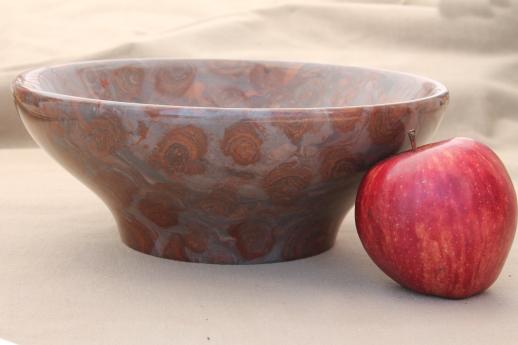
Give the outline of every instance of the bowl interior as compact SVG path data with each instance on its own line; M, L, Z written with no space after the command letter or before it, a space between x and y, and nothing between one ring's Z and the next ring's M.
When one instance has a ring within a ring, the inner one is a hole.
M29 84L32 89L55 94L100 100L175 106L237 108L319 108L385 104L411 101L436 95L444 90L442 85L422 77L395 72L346 66L276 62L257 62L214 60L113 60L71 64L42 69L27 73L24 80L25 85Z

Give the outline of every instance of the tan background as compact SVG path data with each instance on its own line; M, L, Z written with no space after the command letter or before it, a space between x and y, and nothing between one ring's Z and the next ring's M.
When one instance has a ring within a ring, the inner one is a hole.
M37 148L25 132L13 108L8 85L18 72L45 64L97 58L134 57L192 57L247 58L309 61L374 66L422 74L443 81L451 90L451 102L436 139L466 135L491 145L503 160L518 186L518 0L476 0L292 1L270 0L126 1L0 0L0 213L0 337L21 344L437 344L518 344L518 248L515 244L500 278L487 293L464 301L450 301L417 295L402 289L385 277L369 260L357 238L351 213L344 221L336 247L321 256L288 263L240 267L189 264L157 259L129 250L120 243L112 217L100 200Z

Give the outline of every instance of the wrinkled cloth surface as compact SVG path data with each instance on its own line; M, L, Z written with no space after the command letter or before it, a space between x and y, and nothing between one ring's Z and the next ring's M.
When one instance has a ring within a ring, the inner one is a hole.
M335 247L322 255L294 262L251 266L222 266L180 263L147 256L128 249L120 242L112 216L102 202L33 143L20 122L11 99L10 82L19 72L44 65L81 60L130 57L218 58L289 60L370 66L425 75L443 82L450 90L450 103L443 121L433 140L459 136L471 137L492 146L507 167L516 187L518 176L518 1L510 0L365 0L361 1L303 0L284 1L278 0L108 1L19 0L0 2L0 262L0 338L20 344L352 344L517 344L518 336L518 248L515 244L500 278L488 292L467 300L451 301L418 295L398 287L371 262L357 238L352 211L344 221Z

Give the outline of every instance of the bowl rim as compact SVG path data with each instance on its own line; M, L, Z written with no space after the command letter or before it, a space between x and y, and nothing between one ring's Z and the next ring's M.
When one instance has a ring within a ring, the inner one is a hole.
M425 102L442 98L449 98L449 91L444 84L436 80L417 74L387 69L356 65L346 65L330 63L255 59L231 59L209 58L179 58L157 57L155 58L126 58L82 60L73 62L47 65L25 71L17 75L11 84L11 91L16 101L24 103L17 98L17 92L27 92L42 98L64 102L77 102L91 104L98 106L105 105L136 108L182 110L188 110L204 112L244 112L251 113L276 112L298 112L331 111L364 108L371 108L401 106ZM126 101L108 100L72 95L39 89L31 86L27 80L30 75L31 79L49 69L85 65L121 63L130 62L148 62L150 61L195 62L259 63L286 65L299 64L314 66L324 66L343 67L374 72L405 76L424 82L428 82L434 85L434 92L427 96L402 101L353 105L313 107L226 107L206 106L172 105L153 103L125 102Z

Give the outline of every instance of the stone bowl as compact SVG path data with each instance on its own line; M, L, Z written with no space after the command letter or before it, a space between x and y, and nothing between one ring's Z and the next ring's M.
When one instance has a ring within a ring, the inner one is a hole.
M149 59L126 59L75 63L37 69L21 74L13 83L14 98L21 118L34 139L69 171L101 197L116 218L122 241L135 250L156 256L183 261L228 264L266 263L298 259L318 254L331 248L342 220L353 204L358 183L364 171L380 160L401 150L406 144L406 133L415 128L419 144L428 139L440 122L448 97L447 89L436 81L409 74L366 68L303 63L256 61Z

